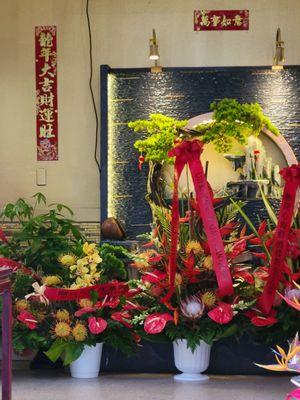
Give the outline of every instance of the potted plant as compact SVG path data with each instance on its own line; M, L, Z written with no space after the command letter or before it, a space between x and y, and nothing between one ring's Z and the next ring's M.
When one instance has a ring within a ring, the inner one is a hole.
M105 245L99 248L95 243L90 244L86 242L81 246L81 251L76 254L64 254L59 257L60 271L56 275L43 277L33 285L36 290L27 297L31 303L45 303L49 309L47 317L44 322L46 324L48 333L45 337L48 344L48 349L45 353L53 363L61 358L65 366L70 365L71 375L78 378L93 378L98 376L103 342L128 353L132 351L137 339L131 324L131 309L135 306L131 299L135 292L131 290L124 281L126 277L126 270L124 264L115 255L122 251L121 247Z
M232 205L219 199L214 201L216 213L233 283L233 293L229 296L221 297L214 269L212 257L207 237L203 227L203 222L197 211L198 207L195 200L190 200L191 206L185 217L181 217L179 223L179 236L176 261L175 289L171 296L166 301L166 296L170 288L170 277L169 268L172 228L171 224L172 210L156 206L154 208L156 224L143 251L133 255L134 261L132 265L138 269L141 274L141 282L140 287L144 291L138 295L136 299L144 308L132 319L137 328L143 326L145 337L150 340L155 337L162 338L173 341L175 364L183 373L175 377L176 380L202 381L208 378L200 374L209 366L210 348L214 341L243 331L243 326L247 319L244 314L255 302L257 295L256 283L261 279L252 272L252 255L246 248L248 238L245 234L245 228L238 234L238 225L235 221L237 212Z
M55 273L60 267L58 262L58 258L61 254L75 251L78 243L86 240L77 227L72 219L68 218L73 216L72 210L66 205L59 203L48 204L45 196L41 193L36 193L33 197L33 205L21 197L14 203L7 203L3 208L0 214L0 218L2 223L9 221L15 223L15 227L9 239L6 237L0 226L0 255L7 258L17 261L24 265L31 268L35 271L42 271L45 275Z

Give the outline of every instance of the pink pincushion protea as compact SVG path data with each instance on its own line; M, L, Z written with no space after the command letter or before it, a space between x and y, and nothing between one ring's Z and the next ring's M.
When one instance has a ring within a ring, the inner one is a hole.
M201 318L204 312L205 307L201 300L197 297L197 296L193 295L188 297L184 300L181 300L180 305L180 309L182 313L185 317L189 319L194 320Z

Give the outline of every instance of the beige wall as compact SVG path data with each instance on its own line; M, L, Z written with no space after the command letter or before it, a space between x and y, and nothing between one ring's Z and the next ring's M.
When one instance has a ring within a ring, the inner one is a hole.
M36 167L47 167L48 183L43 191L51 201L61 201L71 206L76 212L76 217L81 220L96 220L99 216L99 185L98 172L93 157L95 126L88 86L89 67L88 62L88 39L85 12L85 0L0 0L0 48L1 52L0 73L1 90L0 101L0 206L21 196L28 197L40 189L35 184ZM141 67L149 65L147 57L148 43L152 27L156 28L160 46L162 66L271 65L276 29L280 25L286 45L287 64L300 64L300 0L89 0L94 44L95 90L97 107L99 102L99 77L98 68L100 64L108 64L113 67ZM58 26L59 162L36 162L35 129L34 25L53 25ZM210 9L250 9L250 30L242 32L193 32L193 10L199 8Z

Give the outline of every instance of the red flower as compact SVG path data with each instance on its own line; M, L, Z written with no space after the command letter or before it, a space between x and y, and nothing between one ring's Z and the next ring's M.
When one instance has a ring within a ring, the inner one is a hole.
M164 273L158 270L153 270L155 271L145 273L142 277L142 282L145 283L149 282L150 283L158 283L166 278L166 273Z
M33 330L37 328L37 321L31 313L25 310L24 310L20 312L20 313L17 317L18 320L23 323L31 330Z
M279 321L275 318L275 317L277 313L277 310L273 309L272 308L268 316L263 315L259 310L250 310L245 312L244 315L249 318L250 318L252 324L258 327L270 326L273 325Z
M107 327L107 323L104 319L100 318L93 317L89 317L88 320L88 325L89 329L92 334L99 334L104 331Z
M267 261L267 257L265 253L261 253L251 252L252 255L265 261Z
M212 310L208 312L208 315L212 320L221 325L229 323L233 318L233 311L231 305L226 303L220 302L218 306Z
M251 285L255 283L255 281L253 275L246 269L241 268L243 267L235 267L233 271L233 276L235 279L239 279L239 278Z
M243 252L245 251L246 247L246 241L247 240L243 239L234 244L234 245L229 255L229 258L232 259L233 259Z
M119 305L120 301L121 300L117 297L112 297L108 299L105 298L103 301L96 302L95 307L101 308L102 307L106 307L115 308Z
M129 312L125 311L114 312L111 316L111 319L117 321L122 324L126 327L128 328L132 328L132 326L130 322L131 318L131 316Z
M269 326L273 325L279 321L275 318L276 317L270 316L266 317L257 315L251 318L251 323L256 326L259 327Z
M234 229L238 226L238 224L233 222L231 222L225 225L220 228L220 233L222 237L227 236L232 233Z
M8 243L7 237L6 236L3 230L0 228L0 240L6 243Z
M147 334L157 334L163 331L168 321L174 321L173 316L167 313L156 313L149 315L146 319L144 325L144 329Z
M129 311L132 310L145 310L148 308L143 306L142 306L138 304L133 303L127 300L126 299L126 303L123 307L123 310Z
M84 307L82 308L77 311L76 311L74 315L77 317L81 317L83 315L87 313L90 313L96 311L96 308L94 307Z

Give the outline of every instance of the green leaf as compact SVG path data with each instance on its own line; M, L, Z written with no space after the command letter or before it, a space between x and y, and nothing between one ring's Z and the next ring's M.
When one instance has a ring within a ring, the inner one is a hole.
M218 337L218 339L220 339L228 337L234 335L238 330L238 326L235 324L234 324L230 326L223 331L223 333L221 333Z
M36 198L37 202L37 204L39 204L44 203L46 206L46 199L45 195L40 192L38 192L31 197Z
M98 296L99 298L98 292L94 290L93 290L91 291L90 292L90 298L92 301L94 305L98 300Z
M56 339L51 346L48 351L44 352L47 357L53 362L56 362L65 350L67 345L68 345L68 342L63 341L60 339Z
M77 359L81 354L83 350L84 346L82 343L77 343L67 342L67 345L65 346L63 359L63 365L66 366Z

